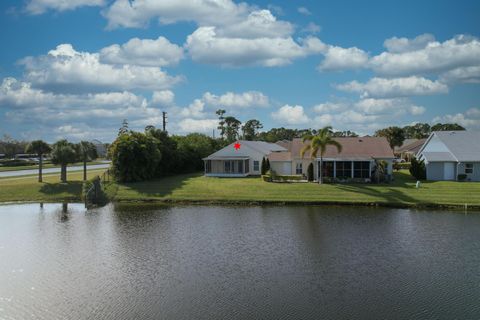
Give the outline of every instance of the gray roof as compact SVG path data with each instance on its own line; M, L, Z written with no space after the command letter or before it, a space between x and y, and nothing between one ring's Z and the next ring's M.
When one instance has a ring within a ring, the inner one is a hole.
M455 158L451 153L447 152L423 152L422 154L425 159L429 162L450 162L448 161L454 162L458 162Z
M456 159L461 162L469 162L480 161L480 132L470 131L443 131L439 132L433 132L447 147L451 152Z
M265 156L272 152L283 151L288 151L280 145L273 143L269 143L261 141L254 141L238 140L210 155L203 160L226 159L245 158L249 158L252 151L262 154ZM234 149L234 145L239 142L241 146L246 146L247 148Z

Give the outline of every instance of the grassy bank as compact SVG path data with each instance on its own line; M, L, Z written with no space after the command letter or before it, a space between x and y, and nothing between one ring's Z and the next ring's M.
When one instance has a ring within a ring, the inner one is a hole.
M38 179L37 175L31 176L6 178L0 179L0 202L25 201L43 201L47 202L64 201L81 201L82 182L83 176L83 171L68 173L68 183L60 183L60 173L43 175L44 183L38 183ZM88 178L102 174L105 169L88 170Z
M315 183L267 183L258 178L219 178L205 177L200 174L190 174L173 176L146 182L110 185L107 192L115 201L128 202L146 202L224 204L270 204L279 203L302 204L332 204L377 205L397 207L463 207L466 203L471 208L480 209L480 183L438 182L424 182L419 190L415 188L415 180L405 171L395 172L395 182L381 185L365 184L329 184L319 185ZM36 181L36 176L0 179L0 202L15 201L81 201L82 172L69 173L69 181L66 185L59 183L59 174L45 175L45 182L41 184ZM89 177L101 174L104 170L90 170Z
M0 172L26 170L38 169L38 165L28 165L24 166L0 166ZM43 169L52 168L60 168L60 166L49 163L47 163L43 165ZM91 165L104 164L103 162L97 161L93 161L91 162L87 162L87 165ZM78 162L80 163L69 164L68 167L77 166L83 166L83 162Z
M424 182L419 190L415 188L415 180L405 171L395 172L395 183L378 185L368 184L329 184L319 185L315 183L270 183L264 182L257 178L238 179L234 178L217 178L205 177L200 174L173 176L153 181L118 185L115 201L142 201L224 203L297 203L379 205L399 207L460 207L467 203L471 207L480 208L480 183L436 182Z

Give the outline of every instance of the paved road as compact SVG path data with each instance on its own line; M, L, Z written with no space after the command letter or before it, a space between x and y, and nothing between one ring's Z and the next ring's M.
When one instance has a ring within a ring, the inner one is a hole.
M22 170L12 171L0 172L0 177L12 177L30 175L34 174L38 174L38 169L31 169L27 170ZM88 170L93 169L100 169L107 168L111 165L108 163L105 164L91 165L86 166ZM43 174L55 173L59 173L60 172L60 168L47 168L42 170ZM72 167L67 167L67 172L79 171L83 170L83 166L70 166Z

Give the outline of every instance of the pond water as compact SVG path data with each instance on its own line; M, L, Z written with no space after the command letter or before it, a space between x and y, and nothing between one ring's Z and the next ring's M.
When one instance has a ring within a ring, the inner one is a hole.
M67 208L61 204L0 205L0 319L478 319L480 315L480 214L344 207L259 207L239 208L217 207L168 207L112 205L99 209L86 211L81 204L69 204Z

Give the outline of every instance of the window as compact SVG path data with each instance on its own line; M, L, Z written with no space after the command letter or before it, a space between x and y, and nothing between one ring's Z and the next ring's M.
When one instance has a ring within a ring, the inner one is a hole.
M325 161L323 162L322 171L323 177L329 177L333 178L334 176L334 163L331 161ZM319 174L320 176L320 173Z
M259 161L253 161L253 171L259 171Z
M354 162L354 178L369 178L370 176L370 162L366 161L356 161L358 162Z
M465 174L473 174L473 163L466 163L465 166Z
M352 162L348 161L339 161L341 162L336 162L336 177L340 179L345 178L351 178L352 170Z
M245 173L249 173L249 160L245 160Z
M296 174L298 175L303 173L302 167L303 167L302 163L297 163L296 166Z
M231 169L231 162L229 161L225 161L224 164L224 172L226 173L230 173Z
M211 160L207 160L205 164L206 168L205 167L206 173L211 173Z
M237 160L238 164L237 166L238 168L238 173L243 173L243 160L239 160L238 162Z

